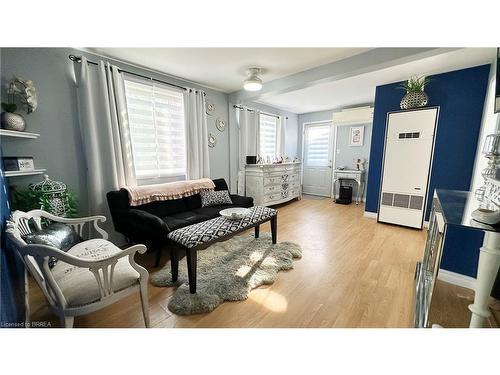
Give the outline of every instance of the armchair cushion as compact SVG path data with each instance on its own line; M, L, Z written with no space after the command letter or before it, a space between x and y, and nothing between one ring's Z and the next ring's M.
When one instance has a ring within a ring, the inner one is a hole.
M101 296L96 278L88 268L77 267L64 262L60 260L51 271L54 278L65 298L69 307L76 307L86 305L99 300ZM67 253L80 258L90 260L101 260L112 256L123 251L105 239L93 239L82 242L69 249ZM127 256L118 260L114 268L112 279L112 288L115 293L127 288L138 282L139 274L130 264Z
M41 230L22 236L23 240L28 244L36 244L52 246L62 251L67 251L75 245L83 241L80 235L74 231L72 227L66 224L54 222ZM49 267L54 267L57 261L54 257L50 257L49 262Z

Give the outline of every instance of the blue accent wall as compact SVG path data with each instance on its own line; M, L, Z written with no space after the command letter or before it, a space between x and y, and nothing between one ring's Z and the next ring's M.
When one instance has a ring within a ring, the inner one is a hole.
M431 76L432 81L427 85L426 90L429 97L429 106L440 106L440 110L436 135L434 156L428 195L428 204L425 217L428 219L432 194L435 188L461 190L469 190L471 182L487 87L490 68L489 64L476 67L449 72ZM370 166L367 186L366 211L377 213L382 167L384 142L387 112L400 110L399 104L404 92L397 88L400 82L376 87L376 91L370 155Z
M25 311L24 302L24 266L22 262L14 253L12 249L7 247L5 235L5 223L10 214L10 210L8 196L8 187L5 180L2 163L0 162L0 219L1 233L0 240L1 244L0 253L0 327L21 327L24 320ZM0 160L2 155L0 149Z
M444 244L440 268L471 277L476 277L479 257L479 249L482 245L484 237L484 232L478 230L455 227L447 227L446 236Z
M490 64L431 76L432 80L426 88L429 99L429 106L440 106L440 110L437 129L427 208L425 218L429 217L433 193L436 188L468 191L470 187L481 125L490 68ZM399 104L404 92L396 88L400 82L376 87L370 158L366 203L365 210L377 213L381 178L387 112L400 110ZM479 251L484 235L482 231L448 228L440 268L476 278Z

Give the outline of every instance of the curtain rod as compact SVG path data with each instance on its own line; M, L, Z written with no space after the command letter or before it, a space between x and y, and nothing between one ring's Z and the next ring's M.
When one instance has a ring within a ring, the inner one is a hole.
M236 108L241 110L245 109L251 112L256 110L247 107L235 105L233 105L233 108ZM274 114L261 111L261 113L266 115L278 118L281 116ZM286 116L282 116L285 117L287 119L289 118Z
M136 73L125 70L118 68L119 73L125 73L129 74L146 79L162 83L171 86L187 91L191 89L178 85L164 81L151 77L146 76ZM68 56L70 60L74 62L80 63L83 61L82 60L81 56L78 56L71 54ZM98 65L98 63L87 59L87 62L92 65Z

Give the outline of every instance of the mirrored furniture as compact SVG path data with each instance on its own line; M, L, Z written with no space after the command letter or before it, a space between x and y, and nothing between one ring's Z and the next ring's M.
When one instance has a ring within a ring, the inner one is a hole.
M482 247L480 247L478 267L474 290L475 294L473 304L468 306L472 314L469 327L474 328L483 327L485 321L491 314L488 308L488 303L492 289L500 267L500 224L488 225L473 219L473 212L479 208L497 211L500 206L500 182L489 178L486 183L486 192L483 201L479 201L473 192L436 189L434 196L423 260L417 263L416 272L415 327L427 327L435 284L440 267L442 252L447 236L447 231L451 228L458 228L466 230L481 231L485 233Z

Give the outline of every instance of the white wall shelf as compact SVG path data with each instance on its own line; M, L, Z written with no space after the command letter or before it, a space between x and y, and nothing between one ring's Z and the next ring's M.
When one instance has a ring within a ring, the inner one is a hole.
M21 138L35 139L39 137L40 135L41 134L27 132L13 131L12 130L0 129L0 136L14 137Z
M5 171L4 173L5 177L13 177L22 176L37 175L42 174L47 171L45 170L47 169L34 169L36 170L28 171Z

